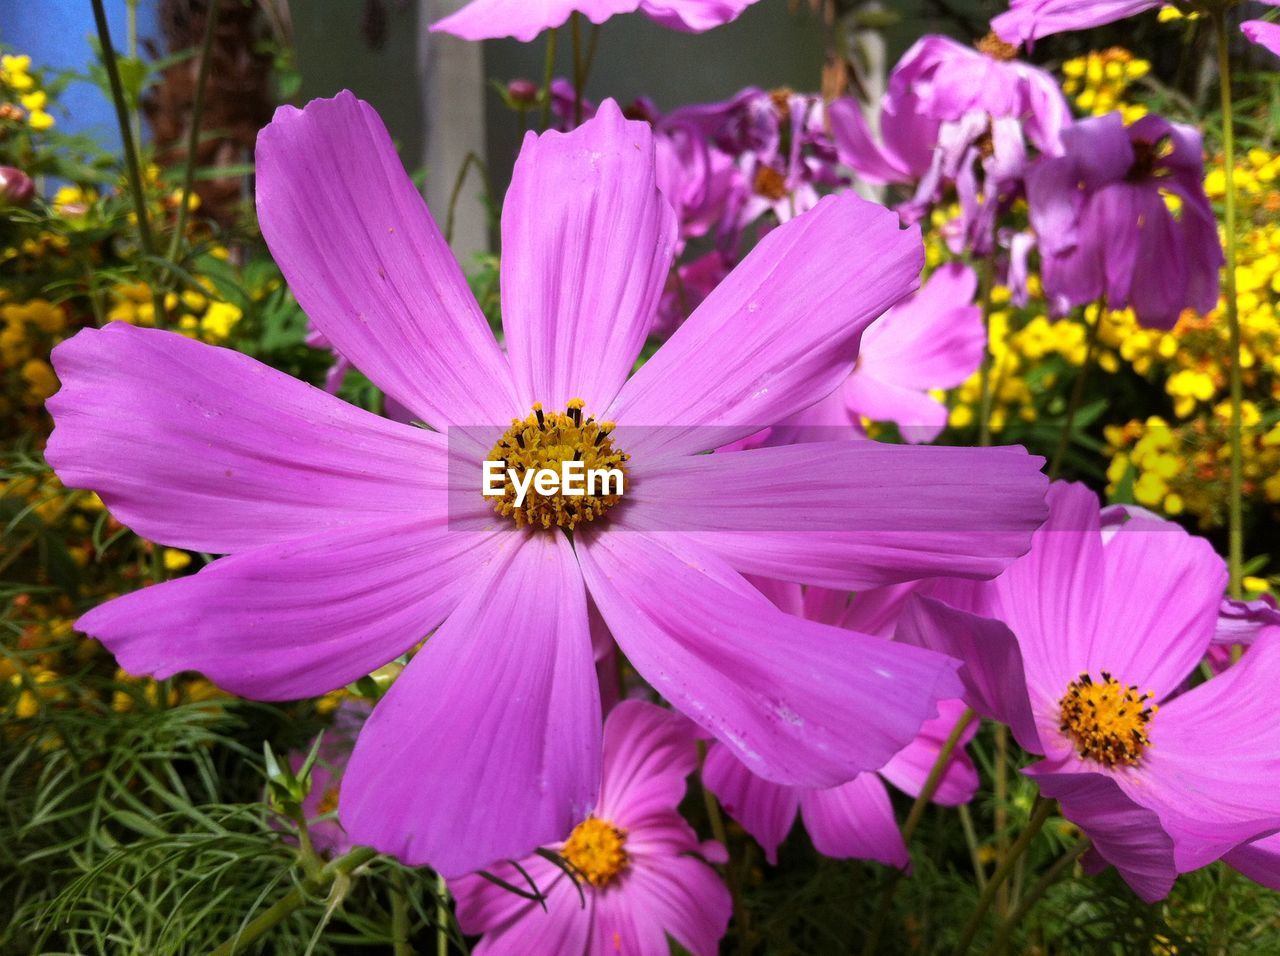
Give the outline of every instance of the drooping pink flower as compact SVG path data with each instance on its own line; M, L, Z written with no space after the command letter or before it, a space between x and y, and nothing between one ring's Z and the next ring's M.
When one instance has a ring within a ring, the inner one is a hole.
M757 0L472 0L464 7L432 25L430 30L447 33L469 40L478 40L511 37L527 43L545 30L560 27L577 11L597 25L615 15L638 11L665 27L682 32L700 33L732 21Z
M1135 516L1104 541L1096 496L1083 486L1057 483L1050 488L1050 519L1035 535L1031 552L990 583L930 582L933 598L913 597L904 612L896 637L946 652L965 662L966 701L981 715L1006 723L1022 748L1044 758L1025 771L1092 840L1099 859L1114 866L1141 897L1151 902L1167 894L1178 874L1209 864L1240 844L1280 828L1280 717L1269 690L1280 676L1280 637L1259 639L1237 666L1189 691L1179 692L1213 640L1226 573L1224 563L1207 544L1170 522Z
M522 956L534 953L571 953L580 956L610 956L617 953L664 956L669 952L668 935L695 956L715 956L731 915L731 897L717 874L705 860L723 861L724 849L719 843L702 843L678 811L688 776L699 763L693 725L682 717L643 701L622 701L612 710L605 723L603 777L599 800L590 813L552 847L576 870L577 884L559 866L540 855L520 860L520 870L508 862L494 868L493 874L514 886L527 887L526 873L546 899L540 905L478 876L466 876L451 884L463 933L483 935L473 951L478 956Z
M1252 20L1241 23L1241 30L1251 42L1263 47L1275 55L1280 56L1280 24L1261 20Z
M1105 297L1109 308L1131 307L1142 325L1171 329L1185 308L1206 314L1216 306L1223 257L1215 216L1203 187L1204 169L1201 136L1197 130L1150 114L1127 126L1118 112L1081 120L1063 132L1064 155L1040 159L1026 175L1030 220L1039 237L1045 292L1058 313ZM1177 214L1169 209L1167 193L1180 200Z
M68 487L94 488L122 521L152 541L229 556L192 575L123 596L78 621L136 675L198 670L246 698L293 699L339 688L428 640L369 717L342 785L341 820L352 839L453 877L558 838L595 803L599 782L599 704L587 614L587 592L631 664L659 692L765 775L780 782L829 787L885 763L953 691L953 664L940 656L789 618L745 582L742 571L852 590L937 574L993 576L1025 549L1044 512L1041 464L1020 449L910 448L851 441L720 455L702 454L820 400L848 376L863 328L914 285L922 260L920 237L887 211L850 195L834 197L765 238L650 361L631 375L671 265L675 218L656 188L650 127L625 120L611 100L578 131L527 136L502 210L503 353L373 109L347 93L297 109L284 106L258 139L258 215L265 238L304 311L336 349L430 429L387 422L233 351L119 323L80 333L54 351L62 389L48 404L56 424L46 455ZM496 498L483 496L482 460L504 458L522 478L562 462L571 459L627 468L624 495L535 495L518 506L510 479Z
M816 849L825 856L874 860L900 869L909 867L909 855L891 806L886 780L914 797L920 793L931 769L966 706L959 700L940 701L939 716L925 723L916 738L877 772L866 772L837 787L824 789L787 787L756 776L726 748L712 743L702 770L703 783L716 795L726 812L757 840L770 863L777 863L777 850L800 814ZM888 639L912 585L900 585L864 591L851 600L848 593L768 581L766 591L779 606L804 618ZM960 746L947 766L933 800L951 807L971 800L978 786L977 772L963 748L976 733L976 723L964 732Z

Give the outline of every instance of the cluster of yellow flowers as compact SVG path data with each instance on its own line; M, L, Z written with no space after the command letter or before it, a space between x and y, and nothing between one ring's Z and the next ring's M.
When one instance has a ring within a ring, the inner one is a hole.
M164 310L173 330L215 345L224 342L242 318L242 311L237 305L217 299L217 287L208 277L202 276L196 279L204 291L200 292L190 289L180 293L168 291L163 300ZM111 290L112 304L105 317L109 320L149 327L156 326L155 308L150 287L140 282L120 284Z
M33 130L42 131L55 126L55 119L48 109L48 95L42 88L37 78L31 74L31 58L26 55L6 55L0 56L0 85L4 100L0 105L0 121L23 121Z
M43 298L35 298L21 303L0 301L0 372L4 379L4 390L0 394L0 415L10 415L19 409L37 409L57 388L57 381L47 358L52 346L64 336L68 326L67 314L64 308Z
M1081 110L1092 115L1103 115L1118 110L1129 124L1147 113L1145 106L1127 102L1125 98L1131 84L1145 76L1151 70L1150 62L1133 56L1129 51L1118 46L1104 51L1095 52L1063 62L1062 69L1064 79L1062 88Z

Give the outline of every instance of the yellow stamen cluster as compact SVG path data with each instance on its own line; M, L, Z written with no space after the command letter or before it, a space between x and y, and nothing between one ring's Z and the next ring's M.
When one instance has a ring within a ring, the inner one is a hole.
M1111 767L1118 765L1134 766L1150 742L1146 729L1157 708L1150 692L1139 693L1137 686L1126 686L1116 681L1110 673L1101 671L1101 682L1095 682L1086 672L1070 684L1060 703L1060 730L1071 738L1081 756Z
M975 44L978 51L994 60L1001 61L1010 61L1016 59L1018 52L1017 45L1002 41L994 32L990 32Z
M629 456L615 448L611 435L615 424L583 416L584 401L575 398L569 401L566 412L544 412L541 403L534 403L532 414L521 420L516 418L487 456L487 460L501 462L505 478L503 494L495 500L494 508L499 514L513 518L517 526L562 527L572 531L579 523L595 521L621 500L622 494L594 493L589 484L585 495L539 494L531 486L520 505L516 506L517 490L506 469L514 469L521 478L530 470L552 469L558 471L564 461L582 461L587 475L594 470L619 470L625 475ZM613 490L597 488L593 491Z
M626 831L594 816L588 818L576 826L561 850L561 855L577 872L581 877L595 887L604 887L628 866L629 860L625 851Z

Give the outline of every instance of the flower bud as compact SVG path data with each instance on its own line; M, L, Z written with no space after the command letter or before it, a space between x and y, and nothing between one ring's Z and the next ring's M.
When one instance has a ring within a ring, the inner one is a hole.
M536 102L538 91L537 85L528 79L512 79L507 85L507 93L511 103L519 105L531 105Z
M32 178L22 171L16 168L7 166L0 166L0 205L25 206L32 200L35 194L35 184Z

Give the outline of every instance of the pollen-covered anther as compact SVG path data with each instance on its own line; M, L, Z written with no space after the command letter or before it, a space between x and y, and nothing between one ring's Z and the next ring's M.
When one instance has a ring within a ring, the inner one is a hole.
M597 520L622 500L629 456L615 448L612 436L614 423L583 416L584 401L575 398L569 401L565 412L545 412L540 402L532 405L532 413L523 419L515 419L487 456L487 460L501 463L503 479L502 494L494 496L494 510L513 519L518 527L533 526L549 529L555 526L571 530L579 524ZM578 477L579 481L563 483L552 493L541 492L529 478L545 471ZM566 471L565 463L575 463ZM523 492L516 484L523 483Z
M975 43L976 49L983 54L995 60L1003 62L1011 61L1017 58L1018 50L1017 45L1003 41L995 32L990 32Z
M1109 672L1101 671L1101 681L1095 681L1086 672L1070 683L1060 702L1060 730L1070 737L1080 755L1111 767L1119 765L1132 766L1138 764L1146 748L1152 745L1146 729L1158 708L1151 692L1140 693L1137 687L1120 684Z
M604 887L628 866L629 859L625 849L626 830L615 826L605 820L592 816L577 825L559 853L577 872L581 877L595 887Z

